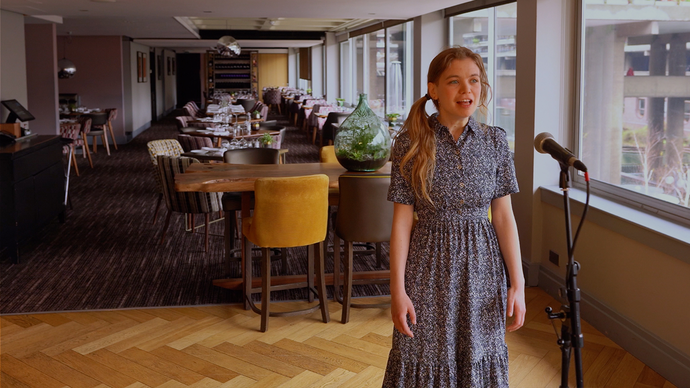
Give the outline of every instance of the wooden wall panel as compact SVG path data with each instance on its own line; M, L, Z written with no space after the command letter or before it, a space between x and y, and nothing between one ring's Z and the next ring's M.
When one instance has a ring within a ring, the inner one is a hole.
M258 76L259 98L262 99L262 91L264 87L271 87L284 86L288 85L288 54L265 54L259 53L258 66L259 72Z

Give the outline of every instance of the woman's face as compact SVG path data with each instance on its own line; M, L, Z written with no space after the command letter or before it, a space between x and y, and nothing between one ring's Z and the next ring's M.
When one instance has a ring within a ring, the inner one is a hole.
M450 65L441 75L438 80L438 84L428 83L429 93L431 98L438 101L439 119L444 123L456 123L459 121L464 126L476 109L481 95L481 87L480 72L479 68L472 59L468 58L453 60Z

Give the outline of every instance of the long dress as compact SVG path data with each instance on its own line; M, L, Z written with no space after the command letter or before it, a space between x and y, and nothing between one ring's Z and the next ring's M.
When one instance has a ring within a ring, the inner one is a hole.
M505 268L495 231L488 217L488 210L492 200L518 191L513 158L503 129L479 123L472 118L456 143L446 126L440 124L434 114L428 121L436 136L436 165L429 194L435 206L416 199L409 179L412 163L407 163L404 173L400 173L400 161L410 147L410 140L406 133L401 134L394 144L390 185L388 199L394 202L413 205L419 219L412 232L405 272L405 289L415 308L417 324L409 326L415 337L407 337L394 329L393 346L390 351L383 388L480 387L508 387L508 353L505 341L505 319L507 287Z

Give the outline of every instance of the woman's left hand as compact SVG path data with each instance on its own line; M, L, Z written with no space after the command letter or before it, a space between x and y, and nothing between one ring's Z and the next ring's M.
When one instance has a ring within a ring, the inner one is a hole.
M508 289L507 298L507 317L514 317L513 322L505 328L510 332L515 331L522 327L524 323L526 310L524 290L524 287L514 286Z

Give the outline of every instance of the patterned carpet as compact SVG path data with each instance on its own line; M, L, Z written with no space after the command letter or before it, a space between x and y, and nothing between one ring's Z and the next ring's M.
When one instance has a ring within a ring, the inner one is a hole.
M157 193L146 143L154 139L177 138L173 115L155 123L146 131L108 156L102 147L93 157L94 169L89 168L87 160L78 155L81 176L72 175L70 182L71 207L64 225L54 221L21 247L21 264L12 264L5 252L0 252L0 314L57 311L240 303L241 293L212 286L212 279L224 278L223 222L212 224L210 242L209 252L203 252L203 231L193 234L184 232L182 215L174 214L164 245L159 245L160 234L166 211L164 203L155 226L152 222ZM318 162L318 147L312 145L306 133L295 127L288 127L284 148L288 148L286 163ZM306 248L288 249L288 274L306 273ZM388 294L387 286L354 286L353 296ZM305 290L273 292L273 300L306 299ZM355 261L356 270L373 270L373 258ZM280 272L280 260L274 261L272 269L277 276ZM326 272L332 272L332 256L326 258ZM280 125L287 125L286 117L268 117L277 120ZM234 276L239 276L239 262L233 266ZM384 265L387 266L387 247L384 243ZM254 270L257 277L260 268L256 261ZM202 222L202 217L197 217L197 223Z

